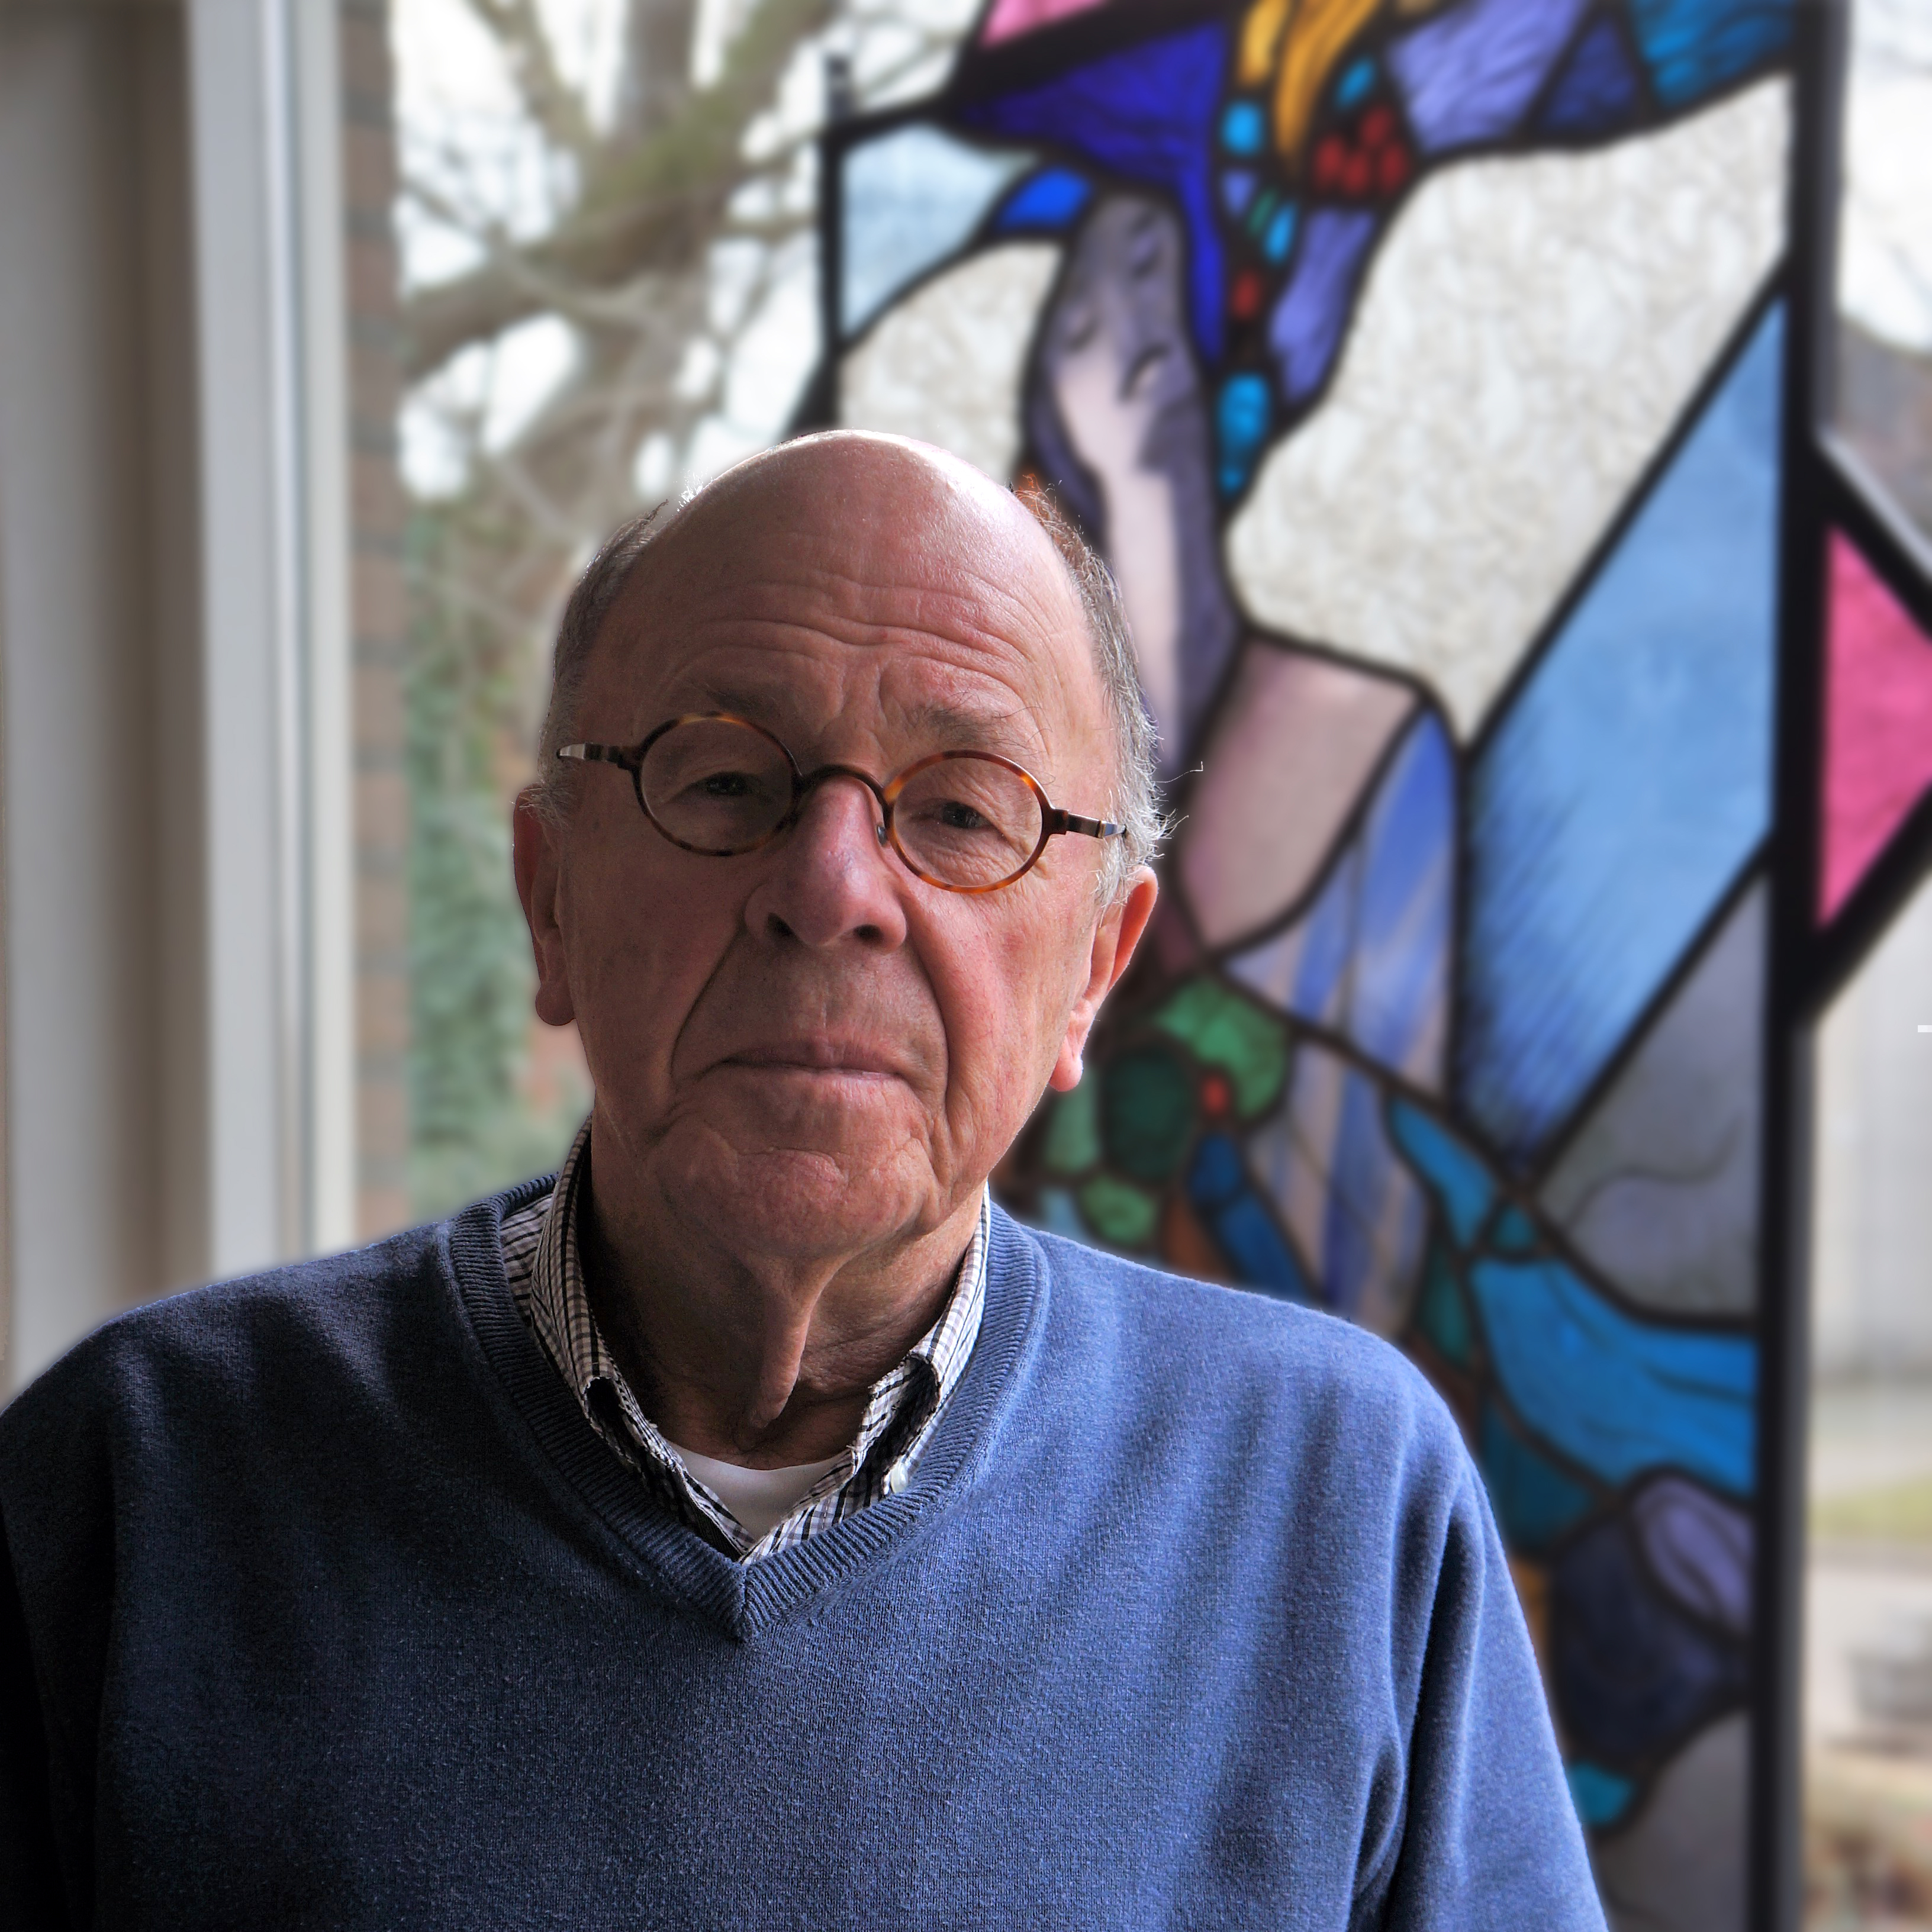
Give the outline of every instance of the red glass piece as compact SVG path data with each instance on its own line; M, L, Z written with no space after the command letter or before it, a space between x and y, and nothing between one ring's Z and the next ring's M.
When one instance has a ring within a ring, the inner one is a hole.
M1342 184L1346 192L1352 196L1360 198L1368 194L1374 182L1374 166L1372 158L1366 153L1358 152L1348 158L1342 178Z
M1252 320L1259 311L1263 292L1261 276L1252 268L1242 271L1235 279L1230 294L1229 305L1231 314L1238 320Z
M1410 157L1406 149L1399 145L1384 148L1378 159L1377 167L1379 188L1384 194L1392 196L1400 192L1408 180L1411 170Z
M1912 618L1846 536L1834 531L1830 551L1820 916L1827 922L1842 908L1920 799L1932 790L1932 639Z
M1360 136L1363 144L1371 149L1379 148L1386 144L1394 132L1394 116L1386 105L1379 105L1370 110L1364 116L1360 124Z
M1232 1096L1230 1084L1226 1076L1219 1072L1210 1072L1204 1078L1201 1090L1201 1103L1203 1112L1209 1118L1218 1118L1227 1115L1232 1106Z
M1340 181L1346 165L1346 153L1340 139L1332 134L1324 138L1317 146L1313 158L1314 180L1318 188L1334 188Z

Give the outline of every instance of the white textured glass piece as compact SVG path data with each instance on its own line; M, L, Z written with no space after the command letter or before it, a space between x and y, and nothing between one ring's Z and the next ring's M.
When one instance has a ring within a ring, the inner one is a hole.
M1041 308L1058 268L1060 250L1054 244L1025 242L988 250L934 279L886 314L840 364L839 421L846 426L900 434L938 445L962 457L1002 483L1010 482L1022 444L1021 388L1025 362Z
M1028 151L975 147L928 126L915 124L854 149L843 164L840 326L848 334L860 329L895 294L967 241L1001 192L1035 158Z
M1332 390L1306 424L1274 449L1227 536L1229 571L1251 614L1268 626L1423 676L1436 686L1462 735L1470 735L1666 436L1780 253L1790 113L1787 82L1769 80L1668 130L1587 153L1473 160L1432 176L1397 219L1372 267Z

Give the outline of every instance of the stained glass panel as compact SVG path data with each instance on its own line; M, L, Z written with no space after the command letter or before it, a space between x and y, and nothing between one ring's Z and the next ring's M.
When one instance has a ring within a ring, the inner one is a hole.
M1786 303L1779 284L1792 140L1788 5L1485 0L1385 8L1370 0L1259 0L1185 26L1130 0L1076 9L998 0L929 122L984 154L1037 152L950 257L838 349L840 419L921 434L1052 490L1107 555L1122 587L1178 826L1148 946L1102 1024L1080 1088L1048 1102L1001 1176L1009 1201L1054 1229L1349 1316L1397 1340L1438 1382L1489 1480L1610 1900L1634 1927L1741 1923L1757 1440L1760 1129L1768 885L1750 873L1771 824ZM834 138L834 167L898 129L858 122Z

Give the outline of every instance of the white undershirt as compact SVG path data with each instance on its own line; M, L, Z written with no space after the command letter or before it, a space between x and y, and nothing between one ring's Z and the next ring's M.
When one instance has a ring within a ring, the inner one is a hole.
M691 1474L713 1492L748 1534L760 1538L784 1520L814 1486L843 1460L842 1455L808 1464L768 1469L753 1468L707 1457L670 1442L671 1447Z

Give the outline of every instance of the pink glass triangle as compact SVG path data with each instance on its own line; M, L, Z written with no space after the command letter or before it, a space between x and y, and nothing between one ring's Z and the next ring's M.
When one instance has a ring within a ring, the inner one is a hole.
M1834 531L1831 541L1820 916L1827 921L1837 914L1919 800L1932 786L1932 639L1914 622L1848 538Z
M989 46L1034 31L1058 20L1105 4L1105 0L996 0L980 36L981 45Z

